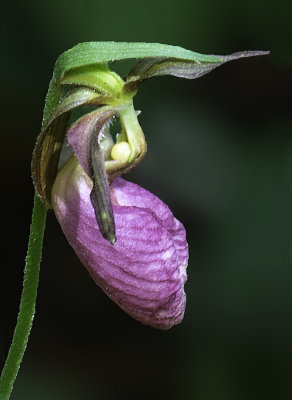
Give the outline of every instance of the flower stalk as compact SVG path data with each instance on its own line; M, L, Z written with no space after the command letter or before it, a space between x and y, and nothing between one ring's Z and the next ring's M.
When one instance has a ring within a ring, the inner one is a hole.
M45 207L37 194L34 197L34 202L28 247L24 272L23 288L17 322L13 337L12 342L0 379L0 400L8 400L10 396L27 344L35 312L35 308L39 278L39 272L42 253L42 249L45 226L47 212Z

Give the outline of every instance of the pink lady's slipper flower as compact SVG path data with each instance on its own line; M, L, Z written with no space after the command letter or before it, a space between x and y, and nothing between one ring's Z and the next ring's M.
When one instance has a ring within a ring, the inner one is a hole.
M72 148L74 154L60 170L51 187L47 178L51 170L43 166L43 160L47 160L52 166L55 155L55 147L51 146L51 158L45 152L45 140L50 141L50 121L46 132L37 143L36 154L40 148L41 155L35 157L36 163L33 169L40 178L39 191L53 209L66 237L79 258L95 281L110 298L132 317L143 323L156 328L167 329L180 322L183 318L186 300L184 289L188 254L185 230L181 223L175 219L168 207L154 195L135 184L126 181L119 176L130 170L142 159L146 151L146 142L131 100L126 99L123 105L99 107L94 111L85 115L72 124L67 134L67 139ZM78 89L68 93L55 113L58 117L69 106L86 102L96 101L96 93L85 89ZM119 118L122 130L114 139L110 132L109 125L113 118Z
M186 300L184 291L188 253L185 230L181 223L175 219L167 206L155 196L139 186L122 179L119 175L133 166L136 160L142 157L146 150L145 139L137 119L137 115L131 103L122 108L98 110L84 116L72 125L67 134L67 139L73 150L74 154L60 170L52 188L51 201L57 218L70 244L94 280L111 299L130 315L141 322L156 328L167 329L180 322L183 318ZM121 139L117 138L115 145L109 129L109 123L115 115L119 116L122 126ZM128 161L132 151L133 162Z
M41 131L36 143L32 160L32 176L35 189L34 204L20 307L13 339L0 379L0 398L8 400L26 347L34 315L43 239L47 210L53 208L57 218L68 241L98 286L119 306L132 317L144 324L161 329L167 329L181 322L184 315L186 300L184 288L188 258L188 250L185 229L163 202L146 190L120 177L138 164L146 153L146 142L133 105L133 99L142 81L155 76L168 75L189 79L194 79L204 75L226 62L247 57L268 54L264 51L250 51L234 53L226 56L204 55L180 47L155 43L88 42L79 44L60 55L56 62L46 98ZM64 143L66 135L73 154L60 169L65 157ZM116 118L120 119L120 127L118 135L109 129L110 122ZM131 66L126 76L120 76L116 71L123 73Z
M70 244L95 281L109 297L131 316L145 324L158 328L166 329L180 322L184 316L185 302L184 287L188 257L188 248L182 224L175 219L168 207L152 194L138 186L119 177L140 162L146 152L146 143L133 106L133 99L141 82L153 76L168 75L190 79L198 78L226 62L240 58L266 54L260 51L235 53L228 56L201 55L181 48L157 44L135 43L98 43L90 42L77 45L60 56L56 63L45 106L42 131L37 141L32 162L33 179L37 192L48 209L52 207ZM129 72L125 79L109 68L112 60L139 59ZM74 154L57 174L60 155L66 133ZM67 129L70 121L74 120L74 109L87 106L95 111L86 113ZM120 118L120 132L114 138L110 131L109 124L113 118Z
M57 218L70 244L94 280L110 298L132 317L143 323L156 328L167 329L180 322L184 314L186 298L184 288L188 258L188 249L184 227L173 215L167 206L159 199L148 191L119 177L114 180L110 187L110 194L113 207L117 242L113 245L103 237L96 222L94 209L90 200L90 195L93 185L92 181L84 171L76 158L72 157L65 165L59 173L53 186L52 197L53 207Z

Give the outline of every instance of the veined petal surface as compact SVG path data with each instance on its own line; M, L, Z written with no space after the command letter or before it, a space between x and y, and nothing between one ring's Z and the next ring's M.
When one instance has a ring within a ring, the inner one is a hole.
M90 194L92 187L92 181L84 171L74 155L64 166L58 175L54 184L52 194L52 204L57 218L68 241L94 280L110 298L131 316L144 324L161 329L167 329L180 322L184 314L186 299L184 288L188 258L188 249L185 230L183 226L173 215L167 206L159 199L148 191L119 177L114 180L110 187L116 228L117 243L112 245L102 237L96 221L93 207L90 200Z

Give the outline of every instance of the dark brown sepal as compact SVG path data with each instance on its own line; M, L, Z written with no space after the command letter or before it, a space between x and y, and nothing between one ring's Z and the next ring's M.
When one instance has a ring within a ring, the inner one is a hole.
M67 136L68 142L72 147L74 153L86 174L93 180L93 188L90 197L92 205L94 209L97 223L104 238L114 244L116 240L115 235L115 226L108 181L107 174L105 167L105 157L104 150L101 146L102 139L105 133L110 134L107 128L112 118L117 114L117 109L105 106L82 117L73 124L69 130Z
M51 208L51 191L57 172L59 160L69 119L72 110L78 107L86 105L100 105L104 103L105 98L94 91L87 88L78 88L71 91L65 96L60 101L49 117L47 123L38 137L33 154L32 163L32 176L34 185L37 192L47 208Z
M230 61L248 57L265 55L270 53L266 51L243 51L224 56L213 56L213 60L203 61L196 61L184 60L176 58L157 57L153 58L143 58L135 65L128 75L124 89L124 91L137 89L140 82L154 76L169 75L189 79L196 79L208 73L219 66Z
M92 135L91 142L91 149L90 153L91 157L91 177L93 181L93 188L90 195L91 202L94 209L97 222L103 237L108 240L112 244L116 243L115 224L107 176L105 165L104 155L98 140L98 135Z

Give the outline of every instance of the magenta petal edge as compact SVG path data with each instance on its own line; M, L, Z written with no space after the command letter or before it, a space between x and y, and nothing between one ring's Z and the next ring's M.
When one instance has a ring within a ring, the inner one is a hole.
M167 206L153 194L137 185L129 182L120 177L115 179L111 185L111 196L115 220L117 241L113 246L102 237L96 221L94 211L90 199L90 194L92 187L92 181L84 171L74 155L63 167L59 173L53 186L52 197L53 209L67 239L81 261L97 284L115 303L131 316L142 323L160 329L167 329L181 322L184 315L186 300L184 285L187 278L186 271L188 260L188 249L185 230L183 226L173 215Z

